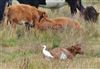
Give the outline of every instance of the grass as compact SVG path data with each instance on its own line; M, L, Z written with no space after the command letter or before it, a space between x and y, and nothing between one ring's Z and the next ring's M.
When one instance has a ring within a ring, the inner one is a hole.
M100 67L100 17L98 20L97 24L92 24L85 21L80 18L78 19L78 15L77 15L75 20L77 20L81 23L81 25L85 31L86 32L80 32L76 30L67 28L67 30L61 31L51 31L53 30L45 31L40 31L34 32L34 29L33 29L29 31L24 30L24 26L17 26L17 33L16 37L10 37L11 30L9 25L4 32L2 26L0 26L0 69L99 69ZM70 46L76 43L82 43L82 44L84 47L84 51L85 51L84 55L78 55L72 60L74 61L67 61L55 60L47 61L47 60L43 58L42 49L41 45L46 44L49 51L50 49L57 47L66 47ZM59 12L59 13L63 13L58 15L56 13L52 15L52 11L51 13L49 9L46 10L50 17L51 18L62 16L70 16L70 12L68 8L68 6L64 6L66 7L61 8ZM99 8L99 4L95 5L96 8ZM68 13L65 12L67 11ZM64 9L66 10L63 10Z

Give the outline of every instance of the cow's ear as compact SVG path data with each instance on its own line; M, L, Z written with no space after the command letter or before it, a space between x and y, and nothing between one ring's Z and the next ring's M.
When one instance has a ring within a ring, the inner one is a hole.
M74 50L76 48L73 46L71 46L71 49Z
M43 16L44 18L47 17L48 17L48 16L46 12L43 12Z

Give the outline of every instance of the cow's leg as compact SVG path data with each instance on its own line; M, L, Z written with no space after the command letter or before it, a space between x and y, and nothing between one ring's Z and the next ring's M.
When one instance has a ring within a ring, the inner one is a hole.
M2 21L4 12L5 6L6 5L0 5L0 22L1 20L0 24Z
M3 7L1 8L0 9L0 23L2 23L3 15L4 11ZM1 6L0 5L0 7L1 7Z
M76 14L77 13L77 9L74 7L70 7L72 16Z
M65 1L69 3L67 4L69 4L72 16L77 13L77 0L67 0Z
M78 9L81 13L82 15L84 10L85 9L81 2L81 0L77 0L77 7Z
M26 30L30 30L30 26L29 22L25 22L25 24Z
M30 28L34 27L33 23L27 22L25 22L25 24L26 30L30 30Z
M10 25L12 25L11 32L11 37L15 37L16 33L16 23L12 22L14 23Z

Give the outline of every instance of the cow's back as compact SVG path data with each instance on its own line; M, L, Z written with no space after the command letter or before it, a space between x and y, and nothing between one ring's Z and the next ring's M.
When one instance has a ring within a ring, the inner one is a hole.
M72 27L78 29L80 29L80 23L79 23L76 21L75 21L72 19L65 17L61 17L54 19L55 23L55 25L58 24L62 26L62 27L68 25L66 26Z
M8 14L8 18L11 20L15 20L17 22L23 20L31 21L33 17L33 14L37 13L36 14L38 13L36 8L28 5L22 4L18 4L16 5L10 6L9 9Z
M37 7L39 6L39 0L17 0L18 2L22 4L26 4Z

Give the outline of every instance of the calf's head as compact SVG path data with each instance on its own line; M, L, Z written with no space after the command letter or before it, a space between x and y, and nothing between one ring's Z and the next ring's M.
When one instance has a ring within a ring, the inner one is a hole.
M46 12L44 11L42 11L38 10L39 16L40 16L39 20L40 22L42 18L47 18L48 16Z
M82 47L81 44L78 44L74 45L69 48L67 48L72 54L73 52L73 55L79 54L83 54L84 52Z

